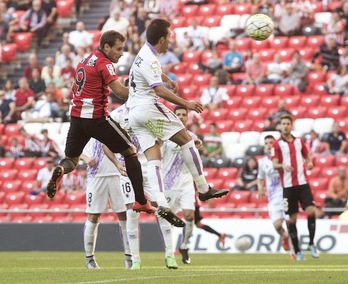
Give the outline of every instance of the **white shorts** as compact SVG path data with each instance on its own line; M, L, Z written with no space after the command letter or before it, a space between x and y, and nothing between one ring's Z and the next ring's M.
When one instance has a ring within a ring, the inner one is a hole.
M184 209L187 210L195 210L195 190L193 185L192 183L189 187L185 187L180 190L165 190L164 193L168 203L173 212L177 212Z
M123 198L124 204L127 204L134 203L135 199L135 196L133 188L131 182L129 178L121 175L120 178L120 190L122 194Z
M103 213L108 211L108 201L110 201L111 210L117 213L126 211L125 203L124 200L120 185L120 179L118 175L113 176L109 176L93 178L87 178L86 195L86 205L87 203L86 213L94 214L98 214Z
M141 148L143 152L154 145L157 140L166 141L170 139L173 135L185 128L181 121L177 118L175 114L171 111L162 103L158 102L158 103L151 105L138 106L132 109L129 114L129 125L132 129L137 137Z
M285 213L283 204L268 204L268 211L270 218L273 223L278 220L288 220L287 216Z

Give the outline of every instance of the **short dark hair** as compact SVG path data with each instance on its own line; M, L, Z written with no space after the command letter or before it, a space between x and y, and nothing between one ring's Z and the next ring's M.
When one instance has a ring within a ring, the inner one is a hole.
M182 109L186 110L187 113L188 111L188 109L186 107L182 106L176 106L174 109L174 113L177 113L175 112Z
M274 139L275 141L275 137L272 135L266 135L264 138L264 140L269 139Z
M171 25L170 22L164 19L157 18L157 19L152 20L147 28L146 33L146 38L148 42L152 45L156 45L162 37L166 37L168 34L168 29Z
M115 44L116 40L123 42L126 40L126 37L120 33L114 30L110 30L105 32L101 35L100 42L100 48L102 48L103 49L105 44L107 44L111 47L113 47Z
M293 121L293 117L289 114L283 114L280 119L280 121L285 120L283 119L287 119L291 121L292 123Z

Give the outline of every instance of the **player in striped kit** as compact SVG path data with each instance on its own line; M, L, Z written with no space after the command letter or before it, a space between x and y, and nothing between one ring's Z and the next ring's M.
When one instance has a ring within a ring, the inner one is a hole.
M300 250L296 224L298 211L298 203L301 204L302 209L306 211L308 215L307 219L308 223L309 237L309 249L313 258L319 258L317 250L314 244L315 229L316 223L315 206L310 186L308 183L305 170L305 164L309 170L313 168L313 164L307 148L302 138L298 137L294 137L291 133L293 126L293 118L289 115L282 115L280 122L281 137L273 143L271 151L271 158L273 162L274 169L278 170L279 172L283 188L283 197L285 213L290 215L288 230L294 249L298 261L305 260Z

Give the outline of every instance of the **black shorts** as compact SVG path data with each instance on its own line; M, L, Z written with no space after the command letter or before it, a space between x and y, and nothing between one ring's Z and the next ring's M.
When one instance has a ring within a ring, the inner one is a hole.
M199 206L195 206L194 218L194 222L196 223L200 222L203 218L200 214L200 208Z
M129 148L132 144L130 139L126 131L120 127L118 123L110 118L86 119L85 118L71 117L71 121L70 126L68 133L66 142L65 155L70 158L79 157L82 153L85 146L92 137L98 140L107 146L111 151L115 153L119 153L124 151Z
M299 212L299 208L298 203L300 203L303 210L310 206L314 206L315 205L312 193L309 184L303 184L305 185L296 186L292 187L284 188L283 193L283 198L285 213L290 215Z

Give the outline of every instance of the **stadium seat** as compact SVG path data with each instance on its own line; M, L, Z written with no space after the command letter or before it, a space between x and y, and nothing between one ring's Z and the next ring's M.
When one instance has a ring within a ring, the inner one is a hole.
M41 193L36 195L26 194L24 199L24 203L29 205L30 206L39 204L42 205L43 203L45 193ZM47 204L44 205L48 208L50 206Z
M239 206L238 204L245 203L249 203L250 201L250 195L251 195L249 191L232 191L230 195L229 201L232 203L236 203L238 208Z
M191 18L196 16L199 14L197 14L199 7L198 5L185 5L182 9L181 13L183 17L187 18Z
M320 172L320 176L324 178L331 178L337 175L338 173L338 167L334 166L332 167L323 167Z
M173 29L181 27L186 27L186 18L182 16L180 16L172 18L171 22L171 26Z
M211 121L206 121L202 123L200 123L199 127L200 129L200 133L203 135L207 135L205 134L209 133Z
M0 47L1 48L0 53L0 62L9 63L16 58L17 46L15 43L2 43Z
M193 75L191 74L178 74L177 77L177 82L180 88L181 88L185 86L190 86L192 82Z
M219 169L219 168L228 167L231 165L231 160L229 158L225 157L220 157L222 158L211 158L210 161L210 165L211 167Z
M240 143L248 147L252 145L254 145L258 144L259 139L260 135L260 133L255 131L243 131L242 133L241 131L239 142Z
M213 51L210 49L204 49L206 50L202 51L200 60L203 64L207 64L207 61L213 57Z
M183 55L183 62L192 63L196 63L200 62L200 59L202 51L186 51Z
M319 105L324 106L337 106L339 105L340 97L339 95L321 95Z
M201 74L202 74L202 71L200 67L197 63L190 63L192 64L188 64L187 72L194 75Z
M17 191L19 192L11 192L7 193L4 199L4 203L8 204L10 206L14 204L22 204L24 199L25 193L21 191Z
M299 50L306 46L307 38L306 36L290 36L288 42L288 46L289 48L293 48Z
M6 193L18 192L20 190L21 186L21 181L17 180L4 180L1 185L1 191L5 192Z
M242 102L241 106L246 108L250 110L251 108L255 108L259 106L262 98L257 96L253 96L249 97L245 97L242 101Z
M265 120L256 120L253 122L252 131L255 131L262 132L265 127Z
M29 194L31 192L36 189L36 179L32 180L28 180L22 181L21 188L22 192L23 190L24 192Z
M281 57L282 57L282 61L289 62L290 62L293 56L295 50L292 48L281 48L283 49L278 49L277 52L280 53Z
M86 220L86 215L85 211L86 209L86 205L84 204L75 204L69 208L73 210L74 211L70 213L70 215L73 221L76 222L77 220L77 218L79 218L79 222L85 222Z
M32 221L32 217L30 216L12 216L14 217L10 217L12 223L17 223L21 224L26 223L31 223Z
M19 129L22 128L22 125L18 124L7 124L4 130L4 135L11 136L19 135Z
M4 169L0 171L0 180L5 181L12 181L16 180L18 171L17 169Z
M44 168L46 166L47 160L52 159L49 157L39 157L35 159L34 159L32 167L32 169L34 169L38 170Z
M251 131L252 125L253 122L249 120L237 120L236 122L235 120L234 127L234 131L239 132Z
M340 1L330 1L326 4L328 5L327 7L329 11L335 11L337 9L342 7L342 2Z
M222 144L223 148L228 146L230 144L235 144L239 142L240 134L239 132L234 132L230 131L232 132L225 132L221 133Z
M306 107L302 107L298 106L300 107L289 107L288 109L291 113L294 119L302 118L307 117L308 117L307 114L307 109Z
M46 213L45 210L49 209L49 205L47 204L31 204L30 206L29 204L29 209L34 211L30 213L27 214L33 217L43 217L47 215L47 211Z
M266 96L268 97L263 97L261 101L261 107L264 107L269 109L272 108L276 108L278 105L279 97L277 96Z
M86 202L85 199L86 193L83 191L79 191L75 192L70 192L66 193L64 200L64 203L75 206L77 204L83 204Z
M53 219L53 217L49 216L33 216L32 220L30 221L33 223L41 223L39 224L46 223L52 223Z
M318 156L314 157L313 162L315 167L316 166L321 167L334 166L335 164L335 156L333 155L327 155L325 156ZM337 166L337 162L336 160L336 164Z
M232 189L236 184L236 179L232 178L226 178L225 180L224 178L223 188L228 189ZM235 169L239 170L236 168L235 168Z
M56 1L57 11L58 15L61 17L65 17L69 16L72 12L73 7L75 2L74 0L58 0L60 1Z
M231 77L232 77L233 82L238 83L238 84L242 82L242 81L246 79L246 73L244 72L240 72L236 73L233 73Z
M283 98L285 99L286 105L288 107L296 107L300 105L301 97L297 95L292 95L294 96L288 97Z
M314 48L310 47L304 47L300 49L299 52L303 60L307 61L311 61L312 55L314 54L315 50Z
M220 168L217 173L216 178L225 179L233 179L237 178L238 173L238 169L230 167L222 167L224 168Z
M253 85L238 85L236 88L235 94L236 96L247 97L253 96L255 88L255 86Z
M327 118L316 118L314 121L313 130L319 134L320 135L324 135L322 134L327 133L332 131L332 127L335 119L326 117Z
M217 131L220 133L225 132L229 132L233 130L234 121L232 120L226 119L228 120L222 120L216 121Z
M251 43L251 49L256 51L258 52L262 50L265 50L269 48L269 40L260 41L252 40Z
M230 32L230 31L227 27L221 26L213 26L209 28L208 36L208 40L214 45L215 45L222 39L224 39L229 36ZM225 47L221 45L217 45L216 50L217 48L218 54L220 54Z
M345 155L337 155L336 158L335 164L337 167L343 165L343 166L348 167L348 154L343 154Z
M53 206L57 204L62 204L65 197L65 193L61 191L57 191L54 198L52 199L50 199L46 194L44 197L43 203L46 203L50 205L51 206Z
M273 61L274 55L276 52L276 50L274 49L269 48L265 49L259 50L260 58L261 61L265 63L268 63Z
M67 217L69 213L68 213L65 211L69 209L69 205L67 204L51 204L50 206L49 204L49 209L53 211L47 214L53 217L53 218L62 217Z
M321 2L311 2L312 9L314 13L324 12L323 11L323 3Z
M101 35L101 31L99 30L88 30L88 32L90 35L92 42L92 48L93 50L97 48L99 45Z
M216 178L216 177L218 170L217 168L204 168L203 172L204 176L208 179L212 179Z
M185 86L179 90L180 92L180 96L186 99L192 99L198 97L198 92L197 94L198 88L198 87L193 85L191 86Z
M1 199L0 202L1 200L0 205L0 210L7 210L9 207L9 205L4 203L2 203ZM0 212L0 216L1 218L6 217L8 217L8 214L5 212L1 213L3 212ZM5 194L0 192L0 196L3 195ZM0 223L2 223L1 220Z
M251 156L253 157L260 156L264 155L264 147L261 145L249 145L246 151L246 156Z
M204 73L206 74L201 74L193 76L192 84L199 86L202 85L208 85L209 83L209 81L212 76L210 73Z
M222 16L220 23L221 26L231 30L234 30L239 29L240 15L234 14L227 14Z
M348 117L345 118L337 119L338 124L339 122L340 127L343 132L348 132Z
M340 105L343 106L347 106L348 108L348 96L342 96L340 100Z
M216 15L204 16L203 14L204 18L204 19L202 23L203 26L211 28L211 27L215 27L220 26L220 22L222 18L222 16L220 15Z
M288 97L293 95L293 85L287 84L277 84L276 86L275 84L274 94L275 96L282 97Z
M171 71L177 75L181 74L185 74L187 72L188 64L187 62L179 62L179 63L174 65L171 69Z
M0 134L1 136L0 137L2 137L4 133L3 133L5 126L5 124L0 124Z
M248 118L253 121L260 120L264 120L269 114L269 112L267 108L249 108Z
M14 163L15 163L15 159L14 158L10 158L4 157L6 158L0 158L0 171L9 169L13 169Z
M235 44L236 50L240 51L242 52L247 50L250 49L251 45L251 39L249 38L236 38L235 40Z
M229 110L234 109L238 109L241 105L241 103L243 99L241 96L230 96L230 98L226 101L223 102L223 107L229 109Z
M247 115L248 109L246 108L240 108L238 109L231 109L229 115L230 119L237 120L245 120Z
M263 97L262 99L263 101L264 97L269 97L273 96L274 89L274 85L272 84L260 84L256 86L254 93L254 95L259 97Z
M267 135L271 135L276 139L280 138L280 134L279 131L264 131L260 133L259 140L258 144L261 145L265 144L264 143L264 139Z
M326 107L318 106L309 106L307 109L307 117L310 118L316 119L317 118L321 118L325 117L327 113L327 109Z
M216 8L215 14L222 15L220 16L228 15L232 15L234 11L234 4L230 3L225 3L227 4L218 4L216 7Z
M20 170L32 169L35 158L29 157L20 157L22 158L17 158L14 164L14 168Z
M327 117L329 117L335 119L335 120L339 118L343 118L347 117L347 107L345 106L329 106L327 109Z
M251 12L251 6L253 6L249 3L245 3L241 4L238 4L234 6L234 13L237 14L242 15L246 14L250 14Z
M218 189L223 187L223 184L224 180L223 179L219 179L216 178L212 179L207 179L208 184L212 187L215 188L217 188Z
M29 180L33 180L37 178L38 170L34 169L21 169L23 170L19 170L17 175L17 179L22 181Z
M325 37L322 35L317 35L315 36L309 36L307 39L307 47L310 47L316 49L316 50L319 49L320 45L322 45L324 43Z
M326 79L325 80L326 76L325 72L317 71L312 71L307 74L307 80L308 84L312 85L313 84L324 83Z
M235 167L235 159L240 157L243 156L243 158L247 147L244 145L239 143L235 143L233 144L231 143L225 147L224 148L225 156L232 160L232 166Z
M33 34L30 32L16 32L15 34L14 32L13 42L17 45L17 49L21 52L23 52L27 51L31 47L31 43Z
M211 110L209 113L209 120L211 120L213 122L221 121L227 119L228 111L229 113L228 109L214 109L216 110Z
M311 187L313 193L314 192L324 190L328 190L329 179L324 177L320 177L316 178L309 178L309 183Z
M24 15L25 11L26 10L15 10L11 12L11 15L19 21L20 21L21 17Z
M318 190L313 193L313 197L316 205L319 206L324 207L325 203L325 198L326 200L328 191L326 190Z
M269 42L269 47L275 49L282 49L288 47L288 37L284 36L276 36L278 37L274 37L272 41L271 39Z
M320 100L320 96L316 95L305 95L301 97L300 101L300 105L302 106L313 107L318 106Z
M310 170L306 170L306 173L308 178L315 178L319 177L319 175L321 171L321 169L317 167L314 167L314 168Z

